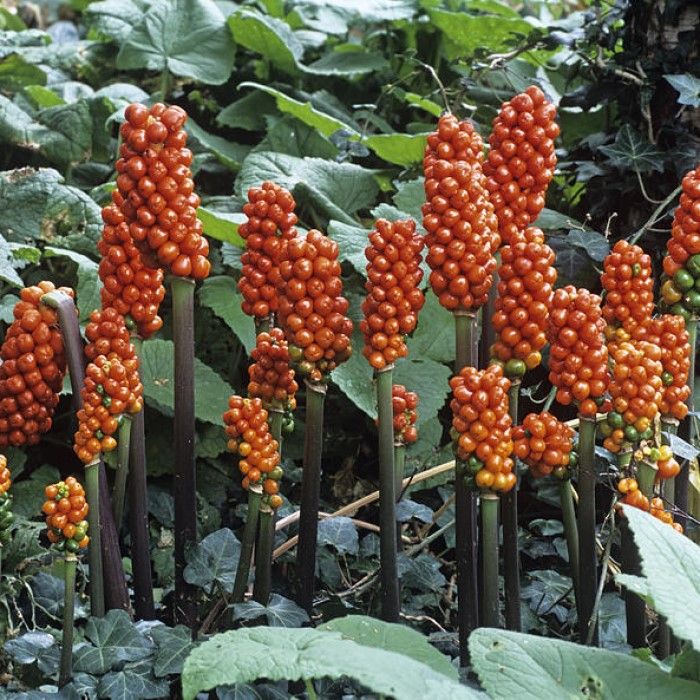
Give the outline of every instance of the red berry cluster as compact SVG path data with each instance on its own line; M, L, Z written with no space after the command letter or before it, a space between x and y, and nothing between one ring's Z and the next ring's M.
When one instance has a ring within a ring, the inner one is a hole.
M420 267L423 238L415 232L415 223L412 219L390 222L385 219L378 219L369 237L370 244L365 250L368 278L364 285L368 293L361 307L365 317L359 324L365 340L364 354L374 369L381 369L408 354L405 339L416 328L418 312L424 304L424 294L419 288L423 273Z
M576 402L580 416L590 417L595 415L598 409L607 410L604 396L609 382L608 352L603 333L606 325L602 315L600 297L584 289L577 289L570 285L555 291L550 312L547 335L550 343L549 381L558 388L556 398L564 406Z
M0 366L0 448L9 445L17 446L37 444L41 434L50 430L54 412L59 400L58 394L62 390L66 367L64 349L56 312L40 302L42 295L57 290L51 282L42 281L38 285L21 289L20 300L14 307L14 320L8 329L0 351L2 362ZM73 290L59 287L59 291L72 297Z
M526 463L533 477L542 477L553 473L557 478L564 479L569 478L569 468L575 465L576 459L576 454L573 450L573 438L576 432L549 412L527 414L522 425L514 427L513 432L515 456Z
M305 237L298 237L284 242L279 269L281 280L279 290L279 320L289 343L290 356L303 376L307 376L313 381L320 381L351 355L352 322L345 316L349 306L348 300L342 296L343 287L340 275L341 269L338 259L339 249L337 243L312 228Z
M447 114L440 118L437 131L429 136L423 163L424 167L426 202L423 206L423 225L427 232L426 240L429 250L426 260L431 269L429 281L442 306L450 310L476 310L486 302L496 265L493 255L500 244L498 226L488 194L482 169L483 143L471 124L465 121L459 122L453 115Z
M248 192L248 201L243 208L243 212L249 219L239 227L239 233L246 242L246 250L241 257L243 265L242 272L238 287L243 296L242 308L245 313L259 319L265 318L278 309L277 290L280 284L279 261L283 240L289 240L297 237L295 207L295 201L290 192L274 183L266 181L259 187L251 188Z
M251 353L252 364L248 368L249 377L248 394L250 398L260 398L267 409L273 408L293 411L297 405L295 396L298 389L298 384L295 380L295 372L290 366L290 358L288 344L281 329L273 328L268 332L259 333L256 340L256 346Z
M679 533L683 534L683 528L680 523L674 522L672 513L665 510L664 503L661 497L653 497L651 500L645 496L639 488L637 480L632 477L625 477L618 482L618 491L624 495L622 502L650 513L654 517L666 524L670 525Z
M129 331L126 326L124 317L111 307L93 311L85 328L85 334L88 342L85 348L85 354L89 361L94 361L96 357L103 355L109 359L116 357L123 362L136 359L136 350L131 340Z
M11 477L11 473L7 465L7 459L5 455L0 454L0 496L4 496L7 492L12 484Z
M418 438L418 433L416 425L418 415L416 410L419 402L418 393L407 391L405 386L396 384L392 386L392 397L394 440L399 444L410 444L415 442Z
M546 327L557 274L554 264L555 254L545 242L544 234L539 228L528 227L524 232L513 237L511 244L502 247L498 291L492 323L498 337L491 350L492 357L505 364L506 375L513 377L522 376L527 369L533 369L541 363L541 351L546 343Z
M81 393L83 408L78 411L78 429L74 437L74 451L85 464L93 462L101 452L108 452L114 450L117 444L114 435L118 429L123 413L137 414L143 407L142 395L143 388L137 371L138 363L136 359L121 361L115 354L109 359L101 354L87 366L85 379Z
M76 552L80 549L87 547L89 543L87 518L89 507L85 499L85 492L81 484L73 477L69 477L65 480L45 487L45 494L46 500L42 507L42 511L46 517L47 535L50 542L56 545L61 551Z
M517 232L521 231L536 220L544 206L546 190L553 176L557 161L554 142L560 131L556 121L556 109L546 98L543 92L535 86L530 86L524 93L520 93L502 105L498 115L493 120L492 132L489 138L490 152L482 168L487 177L487 185L499 222L500 233L505 243L510 243Z
M473 483L477 488L503 492L511 491L518 480L514 472L512 431L512 423L509 413L508 393L511 383L499 365L491 365L482 371L471 367L464 367L459 374L451 378L452 399L450 405L453 414L452 431L457 459L465 463L468 475L473 479Z
M123 140L120 150L120 158L116 164L118 174L114 200L129 225L129 233L141 252L149 256L154 252L160 266L166 267L173 275L201 280L207 277L210 271L210 264L208 260L209 246L196 213L201 198L194 192L194 183L191 170L192 152L186 147L187 135L183 127L188 115L182 108L156 103L150 108L134 102L125 109L126 121L119 130Z
M268 422L268 412L264 407L260 398L244 398L232 395L229 399L229 408L223 416L228 441L227 446L230 451L239 454L239 470L244 477L242 483L244 489L259 485L262 487L264 503L275 509L283 503L279 491L279 482L283 475L280 465L279 443L272 436Z

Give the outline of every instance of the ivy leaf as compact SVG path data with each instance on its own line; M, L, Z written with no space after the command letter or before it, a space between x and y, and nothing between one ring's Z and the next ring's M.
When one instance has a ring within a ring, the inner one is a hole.
M560 229L564 229L569 230L573 228L584 229L584 225L567 215L548 208L543 208L534 224L535 225L545 230Z
M697 697L697 684L675 679L653 665L620 653L578 645L568 642L507 631L481 628L474 631L469 640L472 663L481 683L491 697L539 700L543 698L606 697L646 697L650 687L662 697L686 700Z
M272 593L267 607L255 601L250 601L233 605L234 615L237 620L255 620L265 615L269 627L297 628L309 621L309 615L293 601L278 594Z
M223 528L207 536L190 551L187 556L187 565L184 571L184 578L189 583L213 592L215 583L228 593L232 591L241 545L231 530L227 528Z
M174 346L172 341L160 339L142 341L139 354L141 379L144 386L144 394L147 400L153 403L164 415L172 415L174 403ZM227 409L229 396L235 392L214 370L195 357L195 415L200 420L218 425L221 423L223 412Z
M522 589L522 598L528 601L533 612L539 615L550 613L558 615L563 612L561 603L572 594L572 583L570 578L562 575L553 570L537 570L529 572L530 582Z
M355 680L373 692L406 700L422 700L429 697L437 697L464 700L483 697L483 695L447 678L424 664L399 654L358 644L337 633L304 628L290 629L255 627L226 632L213 637L195 649L187 659L182 676L183 696L185 700L191 700L200 692L224 685L250 682L260 678L272 680L297 680L327 677L334 679L346 676Z
M359 550L359 539L356 527L349 517L341 516L336 517L320 519L318 526L317 541L319 545L328 545L333 547L339 554L356 554Z
M78 282L76 292L76 304L79 310L79 317L81 321L86 321L94 309L101 307L100 289L102 285L98 275L98 264L86 256L71 250L49 247L44 248L44 257L66 257L76 264Z
M36 662L41 665L44 660L58 660L56 644L56 640L52 635L45 632L37 631L30 631L16 638L6 641L3 646L5 652L16 664L27 665Z
M183 624L172 628L162 625L152 628L150 633L158 648L153 665L153 672L156 677L162 677L172 674L181 674L184 662L190 652L194 647L191 631Z
M561 521L550 519L535 519L530 522L529 526L532 531L542 536L553 536L561 534L564 532L564 527Z
M602 595L599 610L600 635L602 647L616 651L628 651L626 617L624 600L616 593L607 592Z
M700 106L700 79L688 73L682 74L666 74L663 76L679 94L677 101L679 104L694 107Z
M204 281L199 293L200 303L212 309L215 314L225 322L243 344L248 354L256 344L255 328L252 318L243 312L241 308L242 295L238 290L235 280L227 276L213 276Z
M109 671L121 662L140 660L152 652L154 644L139 633L127 613L123 610L109 610L103 618L89 617L85 627L85 637L90 643L77 649L74 653L74 666L77 671L82 671L93 674L103 674Z
M443 587L448 582L440 570L440 562L432 556L424 552L413 558L401 553L398 558L398 572L403 585L416 589L424 591L435 591Z
M364 646L382 649L404 655L425 664L437 672L453 680L458 680L458 673L456 668L447 657L430 644L425 636L407 626L383 621L378 619L363 615L349 615L326 622L316 628L320 630L338 632L346 639L350 639Z
M602 235L594 231L582 230L571 230L564 240L565 244L582 250L595 262L602 263L610 250L610 245L608 240Z
M609 164L621 170L635 170L640 173L655 171L663 171L663 154L652 144L645 140L643 136L629 125L625 123L618 132L613 144L606 146L601 146L597 149L609 158Z
M407 522L414 518L424 523L432 523L433 517L433 511L427 505L407 499L403 499L396 504L396 518L398 522Z
M19 54L11 54L0 61L0 89L7 92L11 93L19 91L23 87L31 85L45 85L47 80L46 73L38 67L29 63Z
M63 579L49 574L43 571L39 571L31 580L31 585L36 605L41 608L48 614L58 618L62 613L64 608L65 586ZM74 614L76 618L82 617L86 616L86 612L77 592L74 597Z
M232 71L235 49L223 15L213 0L154 0L126 38L117 57L117 68L124 70L144 69L155 71L167 70L177 76L189 78L211 85L220 85L228 79Z
M170 684L167 679L157 680L153 675L151 661L147 659L136 663L126 664L123 669L105 674L100 680L98 686L98 693L100 698L108 698L112 700L129 700L136 698L147 700L168 697Z

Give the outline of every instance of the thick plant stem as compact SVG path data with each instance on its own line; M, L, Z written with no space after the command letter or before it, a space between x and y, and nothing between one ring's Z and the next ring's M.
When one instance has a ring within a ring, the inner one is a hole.
M627 643L634 649L646 647L646 605L644 600L629 590L624 596L626 615ZM626 574L637 576L641 575L641 567L638 552L626 519L623 518L620 526L621 548L621 570Z
M268 605L271 587L272 554L274 538L274 512L268 504L263 504L260 508L258 539L255 554L255 579L253 593L253 599L264 606Z
M396 506L394 456L394 440L392 398L393 364L376 373L376 385L378 410L379 456L379 473L380 495L379 501L380 517L380 563L382 614L383 619L390 622L398 622L400 610L400 596L398 580L396 528Z
M282 430L284 419L284 412L280 409L269 409L269 419L270 429L272 436L278 443L278 447L281 457L282 443Z
M260 507L262 498L262 488L258 483L248 489L248 507L241 546L241 550L232 595L232 603L238 603L243 602L248 583L251 562L258 528Z
M596 549L596 503L595 496L596 480L595 457L595 439L596 423L594 418L580 416L579 433L579 479L578 483L579 503L578 523L579 543L579 640L582 644L588 637L588 631L598 585L598 565ZM593 643L597 645L598 634L593 633Z
M487 302L481 309L481 336L478 347L478 358L474 360L474 366L478 362L480 366L484 367L488 365L490 357L490 349L496 339L496 335L495 330L491 322L495 309L495 305L498 294L498 275L494 273L492 285L489 290Z
M297 549L296 568L298 582L297 603L310 614L312 611L315 579L316 549L320 492L321 463L322 459L324 406L327 386L318 382L313 382L306 379L306 420L299 525L299 537Z
M403 488L403 482L405 470L405 461L406 447L403 443L397 442L394 446L395 493L396 501L397 505L401 501ZM401 532L402 528L401 523L397 521L396 525L397 551L401 552L402 548Z
M175 534L175 622L184 624L194 631L197 622L196 589L185 581L184 574L186 563L185 554L187 549L195 544L197 523L196 496L196 470L194 444L195 426L194 404L195 398L194 375L194 280L174 276L172 284L174 358L174 375L176 382L174 397L174 429L175 463L174 486Z
M100 516L99 479L99 459L85 466L85 476L86 498L89 505L88 517L90 540L88 548L88 555L90 578L90 593L91 615L95 617L104 617L105 609L103 583L103 568L101 540Z
M117 460L117 466L112 498L112 505L117 532L121 528L124 506L126 486L129 472L130 443L131 437L132 420L130 416L124 415L120 424L118 433Z
M130 443L129 477L128 481L129 497L129 528L131 540L131 554L135 612L138 619L150 620L155 618L155 609L153 591L147 495L147 473L145 449L145 421L144 408L132 418L132 427Z
M520 592L520 573L518 543L518 509L517 498L518 488L517 483L511 490L500 497L503 538L504 578L505 602L505 619L507 630L521 631ZM514 426L518 421L518 412L520 380L513 380L509 392L509 411Z
M76 571L77 557L73 554L67 554L64 561L64 581L65 585L62 640L62 646L60 662L59 687L66 685L72 678L72 665L74 618L74 606Z
M483 575L482 625L486 627L500 627L499 600L499 555L498 522L499 496L489 491L481 494L481 522L483 534L482 542L483 546Z
M688 496L690 463L684 459L681 470L675 480L675 504L681 514L677 519L685 530L687 524L687 519L685 515L688 511ZM694 392L696 357L697 331L698 319L694 317L686 324L689 335L690 355L690 364L688 376L688 384L690 388L690 394L687 403L690 412L694 412ZM690 414L681 425L681 436L688 442L694 445L695 437L693 424L694 418Z
M658 642L656 652L656 656L661 659L667 658L674 650L676 642L668 625L666 618L659 616L658 635ZM675 479L666 479L661 482L661 494L670 511L673 511L675 503ZM661 420L661 427L663 432L675 435L678 428L678 421L671 417L663 416Z
M161 71L160 82L160 86L161 98L163 102L166 102L170 93L171 87L171 76L167 66Z
M478 332L475 313L469 312L454 312L456 349L455 364L455 373L458 373L465 366L478 367Z
M562 516L569 559L569 564L573 583L577 609L579 605L579 569L580 565L579 560L579 548L578 531L573 496L573 488L570 479L560 481L559 488Z

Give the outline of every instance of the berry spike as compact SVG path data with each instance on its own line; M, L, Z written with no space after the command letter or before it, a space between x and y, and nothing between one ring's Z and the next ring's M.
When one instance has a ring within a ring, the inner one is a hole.
M63 481L47 486L45 490L46 500L41 508L46 518L47 534L49 541L62 551L75 552L88 546L89 542L87 517L89 508L82 485L73 477L68 477Z
M416 426L418 416L417 409L419 402L419 398L418 393L407 391L405 386L393 384L392 389L393 422L395 445L407 445L416 442L418 438L418 432Z
M514 455L528 465L531 474L535 477L543 477L553 473L558 479L569 479L569 468L575 464L576 454L573 450L573 439L575 432L549 412L528 414L524 419L522 425L513 428L514 448Z

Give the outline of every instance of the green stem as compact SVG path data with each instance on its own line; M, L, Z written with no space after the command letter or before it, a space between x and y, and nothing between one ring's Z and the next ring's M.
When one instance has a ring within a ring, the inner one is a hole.
M626 615L627 643L634 649L646 647L646 605L644 600L631 591L626 591L624 596ZM635 576L641 575L641 566L638 551L633 539L627 520L623 517L620 528L621 552L621 569L623 573Z
M396 510L393 415L392 400L393 364L375 374L377 396L379 432L379 477L380 495L379 499L380 521L380 562L382 613L382 618L392 623L398 621L400 612L400 597L398 581L396 528Z
M486 492L481 495L480 503L481 507L481 522L483 534L482 540L483 552L482 559L483 575L482 626L495 628L500 626L499 601L499 558L498 521L499 497L495 493Z
M85 476L86 498L89 505L88 519L90 540L88 548L88 556L90 576L90 589L91 615L95 617L103 617L105 612L103 582L103 565L101 547L99 480L99 459L85 466Z
M686 529L687 519L685 515L688 511L688 496L690 463L685 459L681 469L675 480L675 493L676 505L681 514L677 521ZM690 354L690 364L688 376L688 384L690 388L690 394L687 403L690 412L694 412L694 390L696 359L697 329L698 319L694 317L687 324L689 336ZM688 415L681 427L681 437L692 444L695 442L694 419L692 415Z
M167 67L162 70L160 81L160 90L162 97L162 101L166 102L171 89L171 76L169 71Z
M281 409L273 408L269 410L270 429L272 436L278 443L280 455L281 457L282 445L282 431L284 420L284 413Z
M518 543L518 507L517 498L518 488L517 483L512 489L500 497L503 538L505 610L506 629L520 631L522 626L521 622L520 601L520 573ZM509 400L509 412L514 426L518 423L518 415L519 393L521 382L518 378L512 381L508 396Z
M639 477L638 484L639 489L650 501L653 497L654 493L653 493L656 476L658 470L655 466L646 461L640 461L638 472Z
M305 679L304 681L308 698L308 700L317 700L317 696L313 682L311 679Z
M403 489L403 482L405 471L405 462L406 446L402 443L396 443L394 447L395 490L395 495L397 504L401 501ZM401 530L401 523L397 522L396 525L397 550L399 553L402 549Z
M496 334L491 320L495 311L495 306L498 295L498 274L494 272L492 285L490 287L486 304L481 309L481 336L479 344L477 346L477 358L474 359L473 366L478 367L477 363L484 367L488 365L490 358L490 350L496 339ZM498 265L500 268L500 255L497 255Z
M60 662L59 687L66 685L72 678L73 633L74 627L74 605L76 570L76 564L77 560L75 554L67 554L64 561L64 580L65 584L62 641L62 646Z
M579 639L581 643L588 638L588 631L593 611L598 582L596 543L596 505L595 494L596 480L595 457L595 441L596 423L594 418L579 416L579 479L578 483L579 503L578 523L579 545ZM597 645L597 633L593 634L593 640Z
M124 415L119 427L118 440L117 466L112 498L112 504L116 526L118 531L121 527L123 515L127 480L129 473L129 465L130 445L132 421L131 416Z
M258 539L255 554L255 578L253 594L253 599L266 607L269 602L271 583L272 553L274 538L274 512L268 505L264 504L260 507Z
M460 311L453 313L455 324L455 347L456 351L455 362L455 373L458 373L463 367L468 366L477 367L478 361L478 332L475 313L469 312L464 312Z
M579 603L579 548L578 531L573 496L573 487L569 478L560 482L559 487L563 522L569 558L569 563L574 589L577 607Z
M549 411L555 399L557 391L557 386L552 386L549 392L545 402L543 406L543 412Z
M262 497L262 489L260 485L252 485L248 491L248 508L246 516L246 521L241 544L241 551L234 583L232 598L233 603L243 602L248 583L251 562L258 528L259 514Z
M186 551L197 542L196 468L194 446L195 426L194 402L195 398L194 373L194 298L195 282L189 278L173 277L172 287L174 357L174 375L177 379L177 387L174 393L174 431L175 463L174 486L175 536L175 622L185 624L191 629L195 629L197 617L196 589L185 581Z
M324 406L327 386L318 382L312 382L306 379L306 412L305 435L299 525L299 538L297 547L296 570L298 581L297 603L309 613L312 611L315 579L316 549L320 495L320 486L323 438Z

